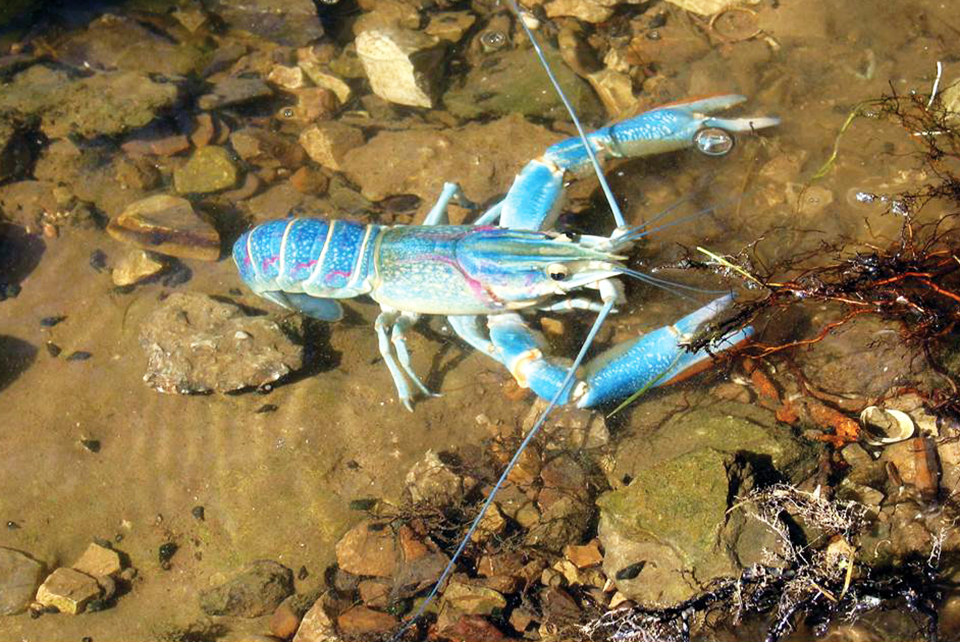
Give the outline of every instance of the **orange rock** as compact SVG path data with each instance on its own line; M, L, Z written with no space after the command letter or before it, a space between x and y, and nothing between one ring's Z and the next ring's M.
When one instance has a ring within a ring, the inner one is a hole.
M429 549L413 531L412 529L405 525L400 527L398 534L399 545L405 562L410 562L422 557L428 553Z
M346 611L337 618L338 627L346 636L365 636L392 630L397 624L397 620L391 615L362 606L356 606Z
M277 608L272 615L270 621L270 630L271 634L283 639L288 639L294 635L299 627L301 619L297 615L291 607L291 600L297 596L292 596L283 601Z
M823 435L818 438L827 442L838 448L856 441L859 435L859 424L842 413L815 400L809 400L805 405L810 419L819 427L834 430L834 435Z
M583 546L573 545L568 545L564 547L564 556L579 569L585 568L598 565L603 561L603 556L599 549L598 541L594 540Z
M290 178L290 182L297 191L304 194L318 194L326 192L329 184L329 180L324 174L303 165Z
M352 574L380 577L391 577L396 570L398 562L398 553L394 535L388 524L371 520L365 520L347 532L336 545L337 560L340 568Z

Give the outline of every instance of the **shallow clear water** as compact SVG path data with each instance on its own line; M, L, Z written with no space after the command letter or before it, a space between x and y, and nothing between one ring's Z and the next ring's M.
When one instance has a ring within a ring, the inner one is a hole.
M339 537L362 516L349 503L362 498L400 499L405 472L429 450L443 451L490 437L476 417L511 425L527 414L532 397L516 395L509 375L453 338L441 319L425 321L409 338L414 367L442 397L420 400L413 415L402 409L378 352L372 325L378 307L364 300L348 304L355 314L321 334L322 371L262 394L192 396L162 395L142 384L145 356L138 343L139 326L169 288L155 282L118 295L107 273L91 269L88 258L98 249L117 257L126 249L99 230L65 226L56 238L42 238L44 249L17 297L0 302L0 334L30 345L6 343L0 396L0 523L0 545L25 550L52 566L74 560L94 538L110 540L127 553L142 578L115 607L88 617L17 617L0 619L0 640L149 639L196 620L195 591L225 578L240 563L265 557L311 573L301 586L319 585ZM726 43L697 20L664 5L671 22L636 55L656 71L639 99L643 108L693 95L735 91L750 98L741 113L781 116L783 124L756 137L745 136L730 156L713 160L688 152L622 163L611 172L611 182L630 222L639 224L709 180L686 211L721 204L716 210L656 234L638 253L646 267L680 260L683 247L703 246L717 253L736 254L755 243L756 261L769 265L841 238L849 246L886 246L898 237L901 221L882 205L857 202L857 191L889 194L920 186L927 178L914 155L916 140L890 123L860 119L844 134L834 168L798 200L802 187L828 158L839 131L854 105L892 90L930 92L938 60L945 61L944 82L960 77L955 44L960 21L950 2L923 2L784 1L756 6L761 37ZM695 305L668 293L631 286L629 307L611 322L607 342L663 325ZM179 289L223 296L283 315L244 289L230 260L213 263L186 261L194 277ZM717 383L708 376L640 402L622 418L621 434L643 432L647 419L689 395L705 404L699 390ZM504 191L524 159L538 155L541 141L492 141L511 161L496 174ZM386 128L407 129L456 122L453 117L385 107ZM569 221L592 230L611 230L603 208L587 209ZM667 273L663 276L710 289L728 286L716 276ZM155 11L162 26L168 2L109 6L113 13ZM72 14L51 43L96 17L96 9ZM170 540L180 544L169 571L161 569L157 549ZM417 221L431 204L424 200L417 211L398 214L395 222ZM475 169L465 166L429 180L458 180ZM233 130L264 116L238 111ZM555 341L557 350L573 355L576 336ZM566 122L539 122L558 129L555 140L572 131ZM63 358L75 350L91 352L89 360L68 362ZM0 39L4 48L26 36L16 31ZM54 328L41 327L41 318L65 316ZM47 341L64 349L59 359L46 353ZM573 192L585 196L594 188L586 181ZM165 177L177 158L159 161ZM98 453L84 447L83 440L100 441ZM204 522L191 515L195 506L204 506ZM277 406L276 412L256 413L266 402ZM340 216L328 198L326 216ZM585 321L566 323L579 332ZM938 216L935 203L923 215Z

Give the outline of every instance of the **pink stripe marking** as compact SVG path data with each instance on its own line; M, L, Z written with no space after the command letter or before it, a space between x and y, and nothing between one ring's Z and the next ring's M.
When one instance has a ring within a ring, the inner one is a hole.
M430 260L434 260L451 266L461 274L479 301L487 303L494 303L502 306L502 302L496 297L479 281L469 276L455 260L439 255L432 254L430 255L423 255L415 259L408 259L397 261L400 263L409 263L420 262L425 259Z
M299 263L295 264L294 269L299 270L313 267L318 263L317 259L313 259L309 261L304 263Z
M273 257L267 258L262 261L261 271L264 272L266 271L268 267L279 260L278 255Z
M349 278L352 273L351 271L346 271L334 270L325 275L325 280L327 283L331 282L334 278L338 277L345 278Z

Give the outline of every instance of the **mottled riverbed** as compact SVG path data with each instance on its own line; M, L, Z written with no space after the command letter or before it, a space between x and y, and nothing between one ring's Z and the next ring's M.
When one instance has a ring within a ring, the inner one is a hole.
M352 300L344 322L307 325L306 369L258 392L199 395L163 394L145 385L141 327L171 291L214 295L289 323L289 314L247 291L230 260L167 259L165 271L137 285L118 286L111 272L136 249L104 231L128 206L153 194L182 195L218 235L225 250L247 225L295 213L406 225L422 219L445 180L461 181L469 198L488 205L504 193L524 162L575 130L544 86L523 81L542 72L505 8L494 2L323 2L284 2L287 22L235 14L240 2L136 1L68 7L52 2L0 32L0 278L7 297L0 306L0 545L24 551L51 569L72 564L93 540L111 541L138 573L111 608L88 614L1 617L0 638L14 640L179 640L175 632L203 620L196 593L230 577L251 560L271 559L299 572L298 592L321 587L337 541L364 516L350 502L370 498L401 502L406 472L426 454L482 444L522 422L535 399L519 391L507 372L459 342L442 319L424 319L408 337L414 368L441 397L419 400L412 415L399 404L372 329L378 306ZM674 218L712 207L687 223L664 228L635 252L636 267L681 266L697 246L751 262L757 272L803 254L813 266L838 259L827 243L864 251L896 244L904 220L885 197L927 185L935 178L915 135L889 120L859 118L845 132L830 170L814 182L854 107L884 94L930 93L942 60L941 90L960 78L954 45L960 21L949 3L765 2L702 16L663 2L641 4L546 1L538 32L559 54L553 55L589 125L689 96L733 92L749 97L739 114L780 116L780 127L740 138L730 156L709 159L692 151L619 163L610 173L610 184L633 225L692 195ZM598 459L610 485L676 454L662 436L672 425L689 432L733 414L804 444L814 468L828 446L800 435L819 426L778 423L772 406L760 412L762 392L745 385L740 365L727 363L717 372L650 395L610 422L611 442ZM830 347L790 353L820 389L875 400L897 384L930 391L944 385L899 338L896 325L873 320L831 339ZM449 41L433 72L432 107L399 106L375 95L357 59L354 33L383 23ZM684 296L631 284L628 304L600 335L603 346L668 323L713 295ZM771 343L810 338L836 317L836 309L819 301L761 320L760 339ZM593 179L574 183L563 225L600 234L613 228ZM656 275L703 289L739 288L748 300L757 293L734 274L667 268ZM574 315L543 324L553 349L572 356L590 318ZM223 632L267 633L267 620L222 620ZM597 97L584 76L603 68L611 72L606 102ZM315 127L335 140L326 157L303 134ZM920 222L935 220L957 204L934 201L917 215ZM199 148L225 149L222 156L197 162ZM780 375L793 365L773 360L768 371ZM161 560L162 545L177 546L172 558ZM868 639L890 639L871 624ZM458 222L470 214L454 207Z

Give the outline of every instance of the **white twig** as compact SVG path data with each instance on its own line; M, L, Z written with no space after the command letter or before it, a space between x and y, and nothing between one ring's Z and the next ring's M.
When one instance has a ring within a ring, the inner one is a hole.
M937 94L942 75L942 62L937 60L937 75L935 80L930 98L925 108L929 110L933 103Z

